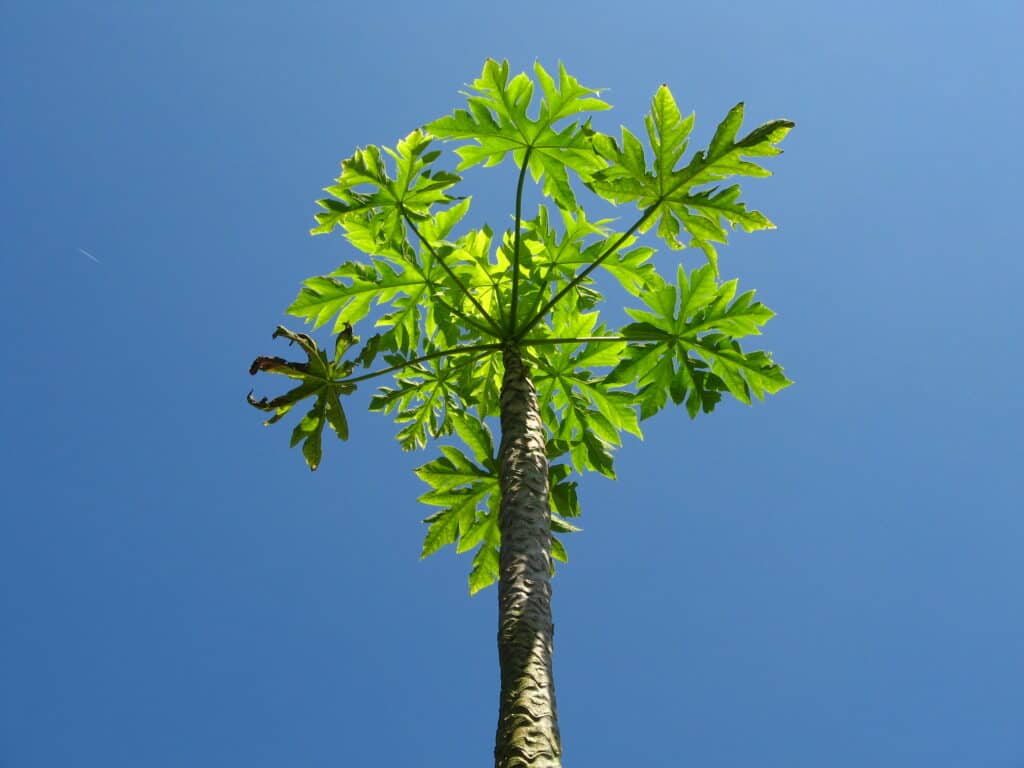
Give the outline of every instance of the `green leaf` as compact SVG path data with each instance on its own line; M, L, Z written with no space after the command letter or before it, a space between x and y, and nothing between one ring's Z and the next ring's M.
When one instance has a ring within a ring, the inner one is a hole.
M460 180L458 176L444 171L432 172L427 167L436 158L436 154L425 152L432 139L427 133L417 129L399 141L395 149L371 146L358 150L350 157L342 161L342 172L335 184L324 189L331 197L317 201L324 212L316 214L317 225L310 234L323 234L331 231L337 226L346 231L355 231L357 240L369 234L374 243L394 244L405 240L403 216L408 214L421 218L428 217L431 206L437 203L445 204L454 200L444 192ZM393 158L396 174L391 176L384 158L385 154Z
M750 404L752 395L761 400L765 393L775 393L791 383L766 351L744 352L736 339L759 334L762 326L774 315L766 306L754 301L754 291L736 297L736 280L718 284L711 264L687 272L678 267L677 286L648 291L640 297L650 310L626 309L637 322L624 327L620 333L636 342L630 344L619 363L604 380L611 386L636 385L635 399L644 420L659 411L670 398L677 404L685 403L691 418L701 411L710 412L720 400L722 391L727 391L742 402Z
M564 563L568 563L568 556L564 546L560 540L556 537L552 535L551 540L551 546L552 552L551 552L553 559Z
M364 368L369 368L373 363L378 355L385 351L394 351L396 346L393 330L388 332L375 334L368 339L356 359L356 362Z
M429 525L424 541L421 553L421 558L425 558L447 545L454 544L457 539L459 526L459 516L453 509L447 509L428 519Z
M641 437L633 396L612 389L622 383L610 382L595 373L594 368L615 366L626 350L626 342L567 341L562 343L530 347L537 363L534 379L546 427L553 436L567 445L573 466L579 471L597 471L613 477L611 448L621 445L622 430ZM580 312L572 299L568 296L566 301L556 306L552 319L551 335L556 338L604 337L605 328L597 324L598 313Z
M393 328L392 345L408 353L415 349L424 334L432 335L438 330L440 322L434 304L442 302L447 293L454 302L461 304L460 290L449 281L429 250L425 250L418 256L410 252L403 258L373 258L371 263L347 262L329 275L314 277L305 281L299 294L287 311L319 328L333 317L335 331L360 321L370 314L374 304L389 305L390 311L376 321L376 325ZM478 327L482 333L490 333L481 317Z
M751 402L750 393L762 400L765 394L774 394L793 383L783 375L782 368L774 362L769 353L762 351L744 353L738 343L723 335L713 334L687 345L711 363L712 372L724 381L729 391L738 399L747 404Z
M302 453L310 469L315 471L322 461L322 435L325 425L329 424L341 441L349 438L348 423L339 397L355 391L355 385L342 381L353 371L354 363L343 360L343 354L359 340L353 336L351 326L346 326L336 339L334 360L329 360L325 350L318 347L310 336L279 326L273 334L274 339L282 336L299 345L307 355L307 363L290 362L278 357L257 357L250 368L250 373L265 372L280 374L301 382L298 386L273 399L264 398L257 400L250 391L246 401L258 409L274 413L265 423L269 425L278 421L297 404L311 397L316 397L312 408L293 430L291 440L292 448L302 442Z
M582 529L570 523L562 517L556 515L552 515L551 522L551 530L560 533L570 533L583 531Z
M348 439L349 433L347 419L341 406L340 401L337 396L337 388L331 388L331 391L325 399L325 414L327 421L340 439L344 441Z
M419 501L444 508L424 520L429 525L424 541L421 557L427 557L448 544L455 544L458 554L477 548L469 578L470 594L474 593L494 582L498 573L498 549L500 545L500 532L498 528L498 515L500 500L499 485L495 467L475 465L461 450L452 446L441 446L442 455L415 470L418 477L431 486L432 490L421 496Z
M474 487L484 483L491 492L497 488L497 477L493 471L477 466L460 451L452 446L441 446L443 455L417 468L414 474L433 488L432 492L445 491L465 486Z
M664 181L670 177L673 170L685 151L688 137L694 124L694 116L691 112L684 120L667 86L662 85L653 97L651 110L645 119L649 140L655 157L655 174L662 182L662 187L664 191Z
M776 146L795 124L787 120L775 120L764 124L741 139L735 139L744 114L742 102L732 109L718 127L707 150L696 152L685 166L678 167L694 122L693 114L683 119L667 86L662 85L656 93L645 121L654 163L649 167L638 139L626 129L622 129L621 145L609 136L597 135L593 140L595 149L611 165L594 173L587 185L596 193L615 203L635 202L638 208L651 213L639 230L646 231L656 224L659 235L673 248L682 248L685 244L678 239L682 227L690 236L690 245L701 248L717 273L717 253L712 243L726 243L728 233L723 223L749 231L772 228L773 224L761 213L749 210L739 200L740 188L734 185L721 189L697 189L702 185L736 176L768 176L771 172L745 158L773 156L782 151Z
M477 552L473 559L472 569L469 576L469 591L472 595L496 582L499 575L499 550L496 546L482 545Z
M493 231L486 226L478 230L471 230L458 240L448 259L450 267L462 285L466 286L491 317L503 319L510 291L510 282L507 278L510 262L500 247L496 252L492 252ZM448 302L454 309L457 315L478 327L487 324L487 319L480 315L477 309L467 295L457 296L449 290Z
M483 251L480 257L486 264L489 236L481 240L472 232L453 244L440 240L468 209L468 200L450 210L438 212L420 223L419 232L422 236L419 253L409 244L404 242L398 248L376 248L372 242L365 248L375 255L370 263L346 262L335 273L308 279L288 311L318 327L335 317L335 328L358 321L369 315L374 305L390 305L387 314L377 320L377 325L394 327L393 348L400 349L410 356L424 336L432 340L440 334L440 339L452 345L467 337L494 336L490 319L479 314L477 307L466 293L466 280L462 283L456 282L448 263L464 273L473 259L459 247L469 244ZM454 316L469 321L473 325L471 333L454 326Z
M564 517L578 517L581 513L577 490L578 482L565 480L555 481L554 471L560 468L568 474L570 467L564 464L551 466L552 480L550 484L550 501L553 521ZM553 530L557 528L553 522ZM564 532L568 532L558 528Z
M373 266L357 262L347 262L329 276L313 277L305 280L299 294L286 311L291 315L302 318L312 323L315 330L335 317L334 331L338 330L348 324L355 324L369 314L374 299L380 299L388 287L381 285L381 277ZM399 288L397 284L390 288Z
M462 369L463 379L461 390L468 393L466 400L474 404L483 417L495 417L500 415L500 392L504 371L503 363L499 354L492 354L484 357L480 362L473 366L468 366Z
M558 83L539 63L533 66L542 95L536 120L529 116L536 83L523 72L510 79L508 63L487 59L479 78L470 85L471 91L466 94L469 107L429 123L426 130L440 138L473 141L455 150L462 160L458 167L459 171L482 163L489 166L498 165L511 151L518 167L527 162L535 182L544 179L543 191L561 207L576 209L576 200L568 181L567 169L586 176L604 165L591 146L589 124L579 125L572 123L558 130L554 126L562 120L582 113L608 109L609 105L596 97L598 91L583 86L560 65Z
M485 466L496 468L496 458L494 454L494 445L492 433L487 424L467 411L452 412L451 417L455 432L470 449L478 462Z
M320 412L324 409L319 401L296 429L301 429L303 438L302 453L311 471L315 471L319 465L322 457L322 435L324 419ZM293 440L293 447L297 441Z
M456 550L460 554L467 552L484 542L491 542L500 541L500 533L498 529L498 522L495 516L485 514L477 518L473 524L460 537Z
M397 388L381 387L370 401L369 410L395 414L395 422L404 425L397 436L402 449L406 451L425 447L429 438L450 434L453 428L452 415L465 410L467 394L461 383L464 379L463 371L472 366L479 357L466 354L440 358L408 366L395 377Z
M334 359L335 363L341 363L344 355L351 347L359 343L360 339L354 335L351 324L347 324L341 328L336 337Z
M535 218L524 221L524 257L521 261L521 297L517 327L525 325L552 296L574 279L579 269L591 266L607 249L610 241L621 238L606 228L607 220L589 222L583 209L561 210L562 232L557 232L550 219L547 208L541 205ZM647 289L649 280L655 277L654 266L647 262L654 253L653 249L640 247L618 252L600 261L600 268L613 275L623 288L634 295ZM579 308L588 308L597 304L603 297L593 289L593 280L588 279L576 285L573 298ZM633 238L624 238L619 248L628 248L635 242Z
M420 228L421 232L429 242L440 243L446 239L452 230L465 216L469 209L471 202L471 198L467 197L456 204L447 209L434 213L431 219L423 222Z

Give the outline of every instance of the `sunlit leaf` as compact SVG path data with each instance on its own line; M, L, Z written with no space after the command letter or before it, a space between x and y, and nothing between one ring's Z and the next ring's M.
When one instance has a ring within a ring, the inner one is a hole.
M748 158L773 156L782 152L777 146L794 125L789 120L772 120L739 139L735 138L743 118L744 104L737 104L719 125L707 150L697 151L685 165L680 165L694 121L693 115L683 118L668 87L663 84L656 93L645 121L653 158L649 165L640 141L626 128L622 129L620 142L605 135L594 135L593 142L596 150L609 163L609 167L595 171L588 185L596 193L615 203L633 202L649 215L641 227L642 232L656 225L658 234L673 248L682 248L686 243L680 240L681 228L690 235L690 245L701 248L717 273L717 254L713 243L726 243L728 232L723 223L749 231L772 228L773 224L761 213L749 210L739 199L739 186L701 189L702 185L738 176L768 176L770 172Z
M508 62L487 59L479 78L470 85L467 94L467 108L427 124L427 130L438 138L474 141L455 150L461 159L459 170L482 164L492 166L500 163L511 151L517 165L521 167L528 154L529 169L535 181L544 180L543 193L552 197L561 207L576 208L576 200L568 180L567 169L586 176L605 165L588 141L591 131L588 124L579 125L574 122L556 129L555 125L564 119L584 113L609 109L609 105L597 97L599 91L583 86L560 65L558 82L539 63L533 66L541 94L536 120L528 114L535 93L535 82L524 72L510 78Z
M640 296L650 310L627 309L628 313L638 321L623 328L622 335L635 340L605 380L612 386L634 384L642 418L648 418L661 409L670 398L677 404L685 403L691 418L701 411L711 412L725 390L744 403L750 404L752 395L761 400L766 393L775 393L791 383L766 351L744 352L736 339L761 333L761 328L775 313L754 299L753 290L736 297L737 281L716 282L712 265L705 265L688 273L680 266L677 271L677 285L664 287Z

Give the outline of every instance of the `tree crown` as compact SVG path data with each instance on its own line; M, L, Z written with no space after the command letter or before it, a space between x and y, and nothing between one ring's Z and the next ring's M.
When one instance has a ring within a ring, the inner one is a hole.
M469 584L472 593L496 581L498 571L498 466L489 419L498 415L503 347L516 344L530 365L548 437L553 534L580 530L569 521L581 514L574 475L591 470L614 478L612 452L626 432L641 437L640 423L673 401L693 416L711 411L726 393L748 404L791 384L767 351L744 351L738 339L757 334L774 313L731 280L720 280L716 246L737 226L749 232L775 226L761 213L746 208L733 177L771 175L751 158L771 157L794 123L775 119L738 138L744 104L735 105L719 124L707 148L686 155L694 115L682 116L667 85L659 87L644 120L648 147L624 126L618 139L599 132L580 116L610 108L597 90L583 86L560 65L557 79L536 63L533 75L510 75L508 63L488 60L466 94L467 106L410 133L393 148L368 145L341 162L341 174L320 202L313 235L339 231L365 258L346 261L332 272L307 279L287 312L319 328L330 323L337 338L330 353L309 336L280 327L273 333L299 345L308 359L294 363L278 357L257 357L250 372L265 371L296 379L298 385L280 397L248 400L277 421L301 401L313 403L291 434L312 471L320 465L325 426L345 441L349 431L342 403L363 382L385 374L394 378L370 399L369 409L393 415L403 450L426 448L432 438L453 436L461 446L447 444L415 473L431 487L419 500L438 509L428 517L423 557L451 543L460 552L474 551ZM518 171L513 224L497 238L491 227L461 228L472 200L454 194L460 171L476 165L495 166L511 155ZM663 277L639 236L653 229L673 250L689 246L702 251L706 263L688 270L678 264L673 280ZM613 204L634 203L640 214L626 229L616 232L610 219L589 220L570 179ZM612 331L601 319L600 272L614 280L636 305L625 310L633 321ZM456 172L437 169L437 140L458 142ZM531 218L523 213L524 183L529 173L545 200ZM352 355L359 341L352 328L370 318L378 330ZM565 562L565 545L553 535L553 555Z

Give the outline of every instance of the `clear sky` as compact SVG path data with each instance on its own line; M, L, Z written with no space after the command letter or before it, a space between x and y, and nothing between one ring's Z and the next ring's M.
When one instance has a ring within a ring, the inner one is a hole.
M269 336L304 277L329 271L352 253L340 237L308 238L316 196L356 145L389 142L455 107L486 56L568 68L616 106L597 121L609 133L623 122L636 129L658 84L668 82L684 111L695 109L702 140L736 100L747 102L748 127L777 116L796 120L773 178L745 184L747 198L780 225L777 231L735 236L720 263L780 314L761 337L796 385L752 409L733 402L694 422L670 408L617 454L618 482L585 478L583 532L567 541L572 562L555 577L556 677L567 766L1014 768L1024 765L1024 473L1019 230L1022 6L1015 2L876 2L382 3L14 2L4 3L0 69L2 164L3 488L0 528L0 764L6 768L150 768L488 765L497 709L496 592L466 595L467 560L448 551L419 562L423 487L410 470L433 455L400 453L388 418L354 409L350 443L328 442L323 468L313 476L287 444L289 427L266 428L244 401L251 358L284 350ZM512 199L508 170L472 176L478 208L500 228ZM660 252L664 274L679 255Z

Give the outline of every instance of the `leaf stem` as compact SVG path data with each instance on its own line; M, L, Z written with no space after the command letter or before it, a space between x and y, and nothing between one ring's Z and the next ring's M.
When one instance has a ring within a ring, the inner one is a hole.
M437 304L443 307L483 334L489 336L501 337L496 335L492 329L488 328L485 324L478 321L468 315L437 296L433 296L433 301Z
M607 257L611 255L645 223L656 211L660 204L660 200L646 209L643 214L628 230L617 238L614 243L610 246L587 267L578 274L540 309L533 318L522 327L517 335L521 337L531 330L546 314L550 309L558 303L566 294L580 283L604 261Z
M597 343L628 342L635 339L619 336L585 336L587 337L563 338L546 338L522 339L517 343L521 346L535 346L549 344L580 343Z
M493 319L476 298L460 280L451 269L439 255L431 243L424 238L407 212L402 208L402 215L408 225L420 241L431 253L434 258L488 322L495 331L494 335L499 338L504 338L504 331Z
M515 203L515 217L514 244L512 268L512 288L510 304L509 335L515 338L518 307L519 277L519 257L521 240L522 204L522 196L524 183L531 152L533 147L529 145L525 152L517 184Z
M437 351L405 361L399 364L358 376L342 379L332 383L355 383L373 378L406 368L439 357L483 351L498 350L502 348L502 343L489 343L466 346Z

